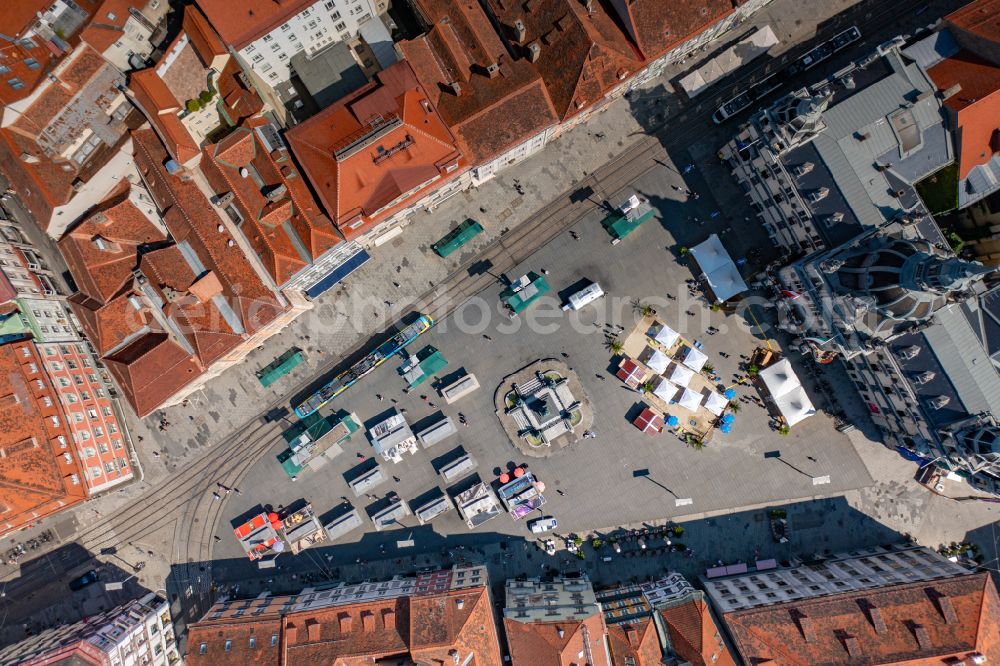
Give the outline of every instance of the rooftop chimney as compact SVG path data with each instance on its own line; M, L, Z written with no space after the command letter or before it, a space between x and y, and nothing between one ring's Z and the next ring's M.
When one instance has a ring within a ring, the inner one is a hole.
M849 655L853 658L857 658L861 656L862 651L857 637L851 636L845 636L844 641L845 647Z
M527 57L530 63L536 63L540 55L540 45L536 40L527 45Z
M297 627L292 624L288 624L286 628L286 645L294 645L297 640Z
M313 619L309 619L306 623L308 638L309 642L316 642L320 640L321 632L321 626L319 622Z
M886 624L879 608L872 606L869 609L869 613L871 621L876 633L879 635L883 635L887 630Z
M930 638L926 627L920 624L914 624L913 627L914 634L920 649L925 650L929 649L931 646Z
M523 43L526 36L526 28L524 22L519 19L514 22L514 35L515 39L519 44Z
M459 96L461 93L461 84L457 81L453 81L445 86L450 92L456 96Z
M487 74L490 79L495 78L499 73L499 64L495 62L491 62L486 68Z
M373 633L375 629L375 621L374 614L370 611L364 611L361 615L363 629L365 633Z
M395 610L391 608L387 608L382 611L383 626L386 627L395 626Z

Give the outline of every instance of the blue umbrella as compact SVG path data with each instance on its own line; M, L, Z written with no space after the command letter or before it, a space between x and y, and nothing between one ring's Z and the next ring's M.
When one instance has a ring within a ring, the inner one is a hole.
M667 425L672 426L676 426L678 423L678 419L677 417L673 415L669 415L667 419Z
M723 422L726 424L731 424L734 420L735 416L731 413L726 413L722 418Z
M735 398L736 397L736 393L734 389L730 388L725 391L724 395L727 399L731 400Z
M724 423L720 428L721 432L724 434L729 434L731 431L731 424L727 423Z

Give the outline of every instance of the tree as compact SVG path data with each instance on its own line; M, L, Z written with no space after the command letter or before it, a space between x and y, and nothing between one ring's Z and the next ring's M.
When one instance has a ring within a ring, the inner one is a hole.
M721 305L718 303L712 303L710 306L710 310L713 312L719 312L721 309Z
M191 99L186 102L186 107L187 111L193 113L198 111L202 108L200 102L196 99Z
M638 299L634 299L632 304L634 312L644 317L654 316L656 313L655 309L651 305L642 302Z
M206 90L202 90L199 94L198 98L202 105L203 106L207 106L209 102L213 99L214 95L212 91Z
M639 388L639 392L646 394L653 392L653 386L651 382L647 382L642 384Z
M621 340L615 338L613 339L607 339L605 343L606 348L614 355L620 354L623 350L624 346Z
M690 249L685 246L680 246L678 252L681 257L685 257L689 254L689 250Z
M778 433L783 436L787 436L790 432L790 427L786 424L782 424L778 429Z
M714 365L710 363L705 363L703 367L703 369L706 373L710 375L714 373Z
M702 450L704 446L704 441L700 438L693 435L689 434L686 438L687 445L696 450Z
M747 370L747 375L752 378L757 376L759 372L759 368L756 364L751 364Z
M601 548L603 544L603 541L598 537L594 537L591 542L591 544L592 548L596 550Z
M680 537L684 532L684 528L682 526L678 525L674 525L672 528L673 535L676 537Z
M734 413L738 413L740 411L741 407L740 403L736 401L731 401L728 406L730 410Z

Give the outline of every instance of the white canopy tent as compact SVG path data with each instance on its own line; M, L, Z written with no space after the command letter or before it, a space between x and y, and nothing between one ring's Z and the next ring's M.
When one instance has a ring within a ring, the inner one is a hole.
M662 377L657 386L653 389L653 394L665 402L670 403L678 393L679 387Z
M695 412L702 403L703 395L699 392L686 388L678 402L680 406Z
M747 286L734 262L723 246L717 234L712 234L708 239L691 249L690 253L696 260L718 303L723 302L738 294L748 290Z
M816 413L815 409L788 360L784 359L759 372L759 376L764 383L772 397L778 409L790 427Z
M706 409L716 416L720 416L729 403L729 401L723 395L713 392L708 398L704 405Z
M646 365L656 374L662 374L667 368L669 364L669 358L664 354L658 350L654 350L647 360Z
M803 387L800 384L775 400L776 404L784 417L789 426L792 426L817 412L808 397Z
M655 341L668 348L672 347L680 337L679 333L678 333L668 326L664 324L660 330L655 335Z
M696 372L700 372L704 366L708 359L707 355L701 351L693 347L690 347L684 359L683 364Z
M687 387L694 376L694 371L684 365L677 363L670 377L670 381L679 386L683 387Z

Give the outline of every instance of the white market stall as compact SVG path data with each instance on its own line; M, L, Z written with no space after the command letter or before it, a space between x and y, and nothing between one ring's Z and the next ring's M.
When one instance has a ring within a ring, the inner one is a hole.
M700 244L690 249L690 253L697 262L703 277L711 288L717 302L724 302L737 295L748 290L747 286L733 260L723 246L717 234L713 234Z
M790 363L787 359L783 359L759 372L759 377L764 383L773 399L776 406L789 427L816 413L815 409Z

